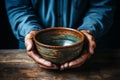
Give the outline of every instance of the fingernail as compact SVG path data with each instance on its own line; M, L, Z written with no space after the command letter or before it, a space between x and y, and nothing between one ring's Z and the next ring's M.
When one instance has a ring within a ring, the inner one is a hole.
M68 64L69 68L72 68L70 67L74 64L70 63L69 62L69 66Z
M52 63L51 62L47 62L47 61L43 63L46 65L52 67Z
M63 66L61 66L60 69L60 71L64 70Z
M94 53L93 49L90 49L90 54L93 54Z

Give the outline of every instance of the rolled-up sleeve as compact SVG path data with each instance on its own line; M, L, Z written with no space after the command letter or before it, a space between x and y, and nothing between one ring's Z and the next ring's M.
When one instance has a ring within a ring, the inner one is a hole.
M32 8L30 0L6 0L6 8L9 20L10 23L12 28L13 32L17 38L17 39L22 40L24 40L24 38L30 31L34 30L38 30L42 29L42 28L39 23L39 21L37 17L34 12L33 8Z
M85 16L83 20L83 21L82 25L77 29L80 30L90 30L93 35L95 38L96 39L100 38L100 37L106 33L110 28L112 26L114 13L115 8L114 3L115 3L114 0L88 0L90 1L89 8L86 15Z

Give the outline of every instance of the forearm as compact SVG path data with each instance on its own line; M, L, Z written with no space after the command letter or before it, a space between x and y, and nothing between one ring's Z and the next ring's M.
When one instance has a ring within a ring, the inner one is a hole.
M90 30L90 31L95 38L96 39L100 38L100 37L106 33L110 28L112 25L113 20L114 8L114 4L112 0L99 0L97 1L93 0L89 0L91 1L90 3L90 7L86 15L83 20L83 24L77 29L82 30Z
M14 33L17 38L17 39L22 40L24 40L24 38L30 31L35 30L39 30L41 29L38 18L36 16L31 6L30 5L30 0L6 0L6 8L10 24L11 24L12 29Z

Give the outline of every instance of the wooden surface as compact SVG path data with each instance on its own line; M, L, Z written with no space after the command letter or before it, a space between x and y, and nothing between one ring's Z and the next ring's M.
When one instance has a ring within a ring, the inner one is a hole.
M30 58L26 55L26 51L24 50L0 50L0 80L120 80L120 50L97 50L93 56L83 65L79 68L70 70L59 71L49 70L42 69Z

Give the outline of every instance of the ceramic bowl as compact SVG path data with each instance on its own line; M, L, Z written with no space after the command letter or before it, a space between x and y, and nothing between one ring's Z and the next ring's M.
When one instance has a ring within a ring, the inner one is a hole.
M43 58L56 64L62 64L68 61L70 61L78 57L80 54L83 48L84 41L84 37L83 33L77 30L69 28L57 27L53 28L47 28L39 31L33 38L34 42L35 42L36 48L38 52Z

